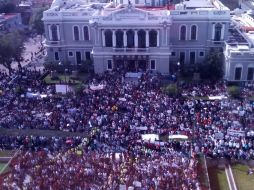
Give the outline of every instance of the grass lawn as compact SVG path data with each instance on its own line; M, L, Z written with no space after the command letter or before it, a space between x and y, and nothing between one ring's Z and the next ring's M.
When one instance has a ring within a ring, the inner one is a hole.
M253 190L254 188L254 175L247 175L248 167L247 165L237 164L235 165L231 165L232 169L236 183L237 186L239 190Z
M9 169L8 165L3 171L3 169L6 165L8 163L2 163L1 161L0 166L0 175L8 171Z
M80 79L76 80L74 80L70 78L75 76L69 75L59 74L57 75L59 78L60 80L53 80L51 78L50 74L45 77L44 80L47 84L57 84L61 82L59 81L61 80L64 83L66 81L68 82L70 79L72 83L79 84L86 80L88 76L88 74L85 73L79 74L78 77Z
M229 186L227 181L227 177L226 176L225 171L224 169L220 169L216 167L212 167L208 168L208 170L209 176L211 188L213 190L229 190Z
M4 151L0 151L0 157L10 157L14 155L15 153L15 151L11 150L2 150Z
M20 135L37 135L50 137L54 136L63 137L78 136L85 137L86 135L86 133L76 132L69 132L53 130L48 130L30 129L20 129L22 130L16 129L12 129L0 128L0 134L5 135L11 135L15 136Z
M61 82L59 81L61 80L63 83L65 83L65 81L68 82L70 80L75 83L78 84L82 82L79 80L75 80L71 79L71 75L63 76L65 75L58 75L59 79L61 79L59 80L52 80L50 75L47 75L44 80L47 84L57 84Z

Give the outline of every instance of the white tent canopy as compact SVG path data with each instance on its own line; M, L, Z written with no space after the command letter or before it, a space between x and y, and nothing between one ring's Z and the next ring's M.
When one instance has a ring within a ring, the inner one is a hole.
M187 140L188 138L188 136L184 135L169 135L169 137L167 137L171 140L172 139L178 139Z
M142 136L142 140L147 141L153 142L157 140L159 140L159 135L155 134L143 134Z

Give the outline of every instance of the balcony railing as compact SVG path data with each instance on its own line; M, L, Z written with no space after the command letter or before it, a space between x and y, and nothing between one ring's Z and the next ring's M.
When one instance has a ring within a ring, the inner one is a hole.
M148 52L149 50L149 48L113 48L113 51L118 52Z

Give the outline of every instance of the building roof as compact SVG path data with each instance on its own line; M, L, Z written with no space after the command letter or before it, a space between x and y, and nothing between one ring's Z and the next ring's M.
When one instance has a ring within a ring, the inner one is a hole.
M245 44L249 43L247 41L243 36L238 30L234 28L230 28L229 31L229 36L227 41L225 41L229 44Z
M0 22L3 21L5 21L17 16L19 13L6 13L8 14L4 13L0 13Z
M190 0L188 1L184 1L184 3L183 3L186 7L188 9L203 8L214 8L214 6L210 1L206 0Z

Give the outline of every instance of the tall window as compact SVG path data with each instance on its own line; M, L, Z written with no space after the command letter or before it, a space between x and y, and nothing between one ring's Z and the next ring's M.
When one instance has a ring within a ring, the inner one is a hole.
M129 48L133 48L134 46L134 31L132 30L128 30L126 34L127 34L127 47Z
M58 61L59 61L59 53L57 52L55 52L54 57L55 55L55 60Z
M197 26L196 25L192 25L191 28L191 40L197 40Z
M108 47L112 47L113 46L112 39L112 31L110 30L106 30L105 33L105 46Z
M119 48L123 48L124 44L123 43L123 31L119 30L117 30L116 33L116 47Z
M151 62L150 68L151 70L155 70L156 68L156 64L155 60L151 60L150 64Z
M86 60L91 60L91 56L90 52L85 52Z
M82 58L81 57L81 52L76 52L76 62L77 64L81 64L82 59L81 61Z
M107 63L107 68L108 70L112 70L113 69L112 60L108 60Z
M89 30L87 26L84 26L83 30L84 34L84 40L87 40L85 41L89 40Z
M249 67L248 70L247 76L247 80L253 80L254 78L254 68L252 67L253 68Z
M146 46L146 32L143 30L139 30L138 33L138 47L141 48L145 48Z
M242 68L240 67L236 67L235 70L235 80L241 80L241 78Z
M185 52L180 52L180 60L179 60L181 64L184 64L185 62Z
M195 52L190 52L190 64L195 64Z
M73 31L74 35L74 40L77 41L79 40L79 30L78 26L74 26L73 30L75 31Z
M186 26L181 26L180 29L180 40L186 40Z
M214 39L216 41L220 41L221 39L222 25L223 24L217 23L215 26L214 30L215 30L214 36L215 34Z
M52 41L58 41L58 34L57 27L54 23L52 26L51 24L51 29Z
M158 36L157 31L153 30L152 29L149 33L149 46L152 47L156 47L157 45L157 34Z

